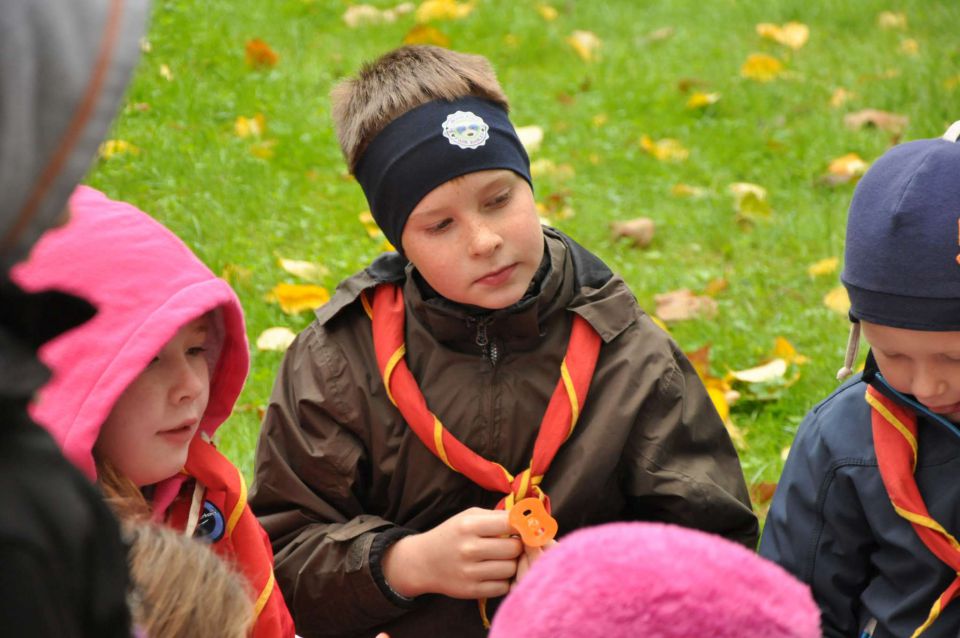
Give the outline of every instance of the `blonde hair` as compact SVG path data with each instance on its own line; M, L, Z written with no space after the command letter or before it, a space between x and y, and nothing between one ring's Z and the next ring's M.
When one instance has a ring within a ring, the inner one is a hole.
M247 638L255 620L253 600L242 577L207 545L168 528L153 523L130 523L124 526L131 544L129 559L133 591L130 597L130 605L135 625L142 629L150 638Z
M488 60L482 56L461 53L433 46L419 45L398 48L363 66L355 77L343 80L334 87L331 93L333 121L340 146L351 172L368 144L392 121L415 107L437 99L451 100L471 96L487 99L509 110L509 103Z

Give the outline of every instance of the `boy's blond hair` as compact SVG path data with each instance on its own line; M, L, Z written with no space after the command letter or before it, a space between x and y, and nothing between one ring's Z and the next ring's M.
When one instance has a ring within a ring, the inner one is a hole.
M508 101L488 60L482 56L461 53L433 46L405 46L389 52L372 62L364 65L356 75L337 84L331 92L333 119L339 143L351 173L368 144L393 120L419 105L438 99L452 100L469 96L484 98L509 109Z

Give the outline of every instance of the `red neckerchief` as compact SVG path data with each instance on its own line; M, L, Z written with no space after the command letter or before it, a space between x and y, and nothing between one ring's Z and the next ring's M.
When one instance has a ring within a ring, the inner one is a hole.
M872 432L881 477L896 512L910 523L921 540L930 551L959 575L934 603L925 622L913 632L911 638L919 636L936 620L942 611L960 592L960 543L935 520L930 515L916 483L915 474L917 459L917 421L915 413L887 397L869 385L865 398L872 408Z

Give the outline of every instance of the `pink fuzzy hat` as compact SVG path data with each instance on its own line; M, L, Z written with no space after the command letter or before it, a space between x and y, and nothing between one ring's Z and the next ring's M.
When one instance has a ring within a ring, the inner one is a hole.
M820 638L819 612L807 587L779 567L737 544L717 536L671 525L652 523L617 523L576 531L545 553L504 601L494 619L489 638L689 638L702 635L714 638Z

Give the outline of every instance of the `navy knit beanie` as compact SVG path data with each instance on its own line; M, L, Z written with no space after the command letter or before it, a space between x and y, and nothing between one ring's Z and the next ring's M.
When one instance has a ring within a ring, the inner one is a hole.
M942 138L917 140L894 147L877 160L859 182L853 197L848 216L844 269L841 278L849 293L852 319L907 329L934 331L960 331L960 145L957 141L960 125L957 121Z

